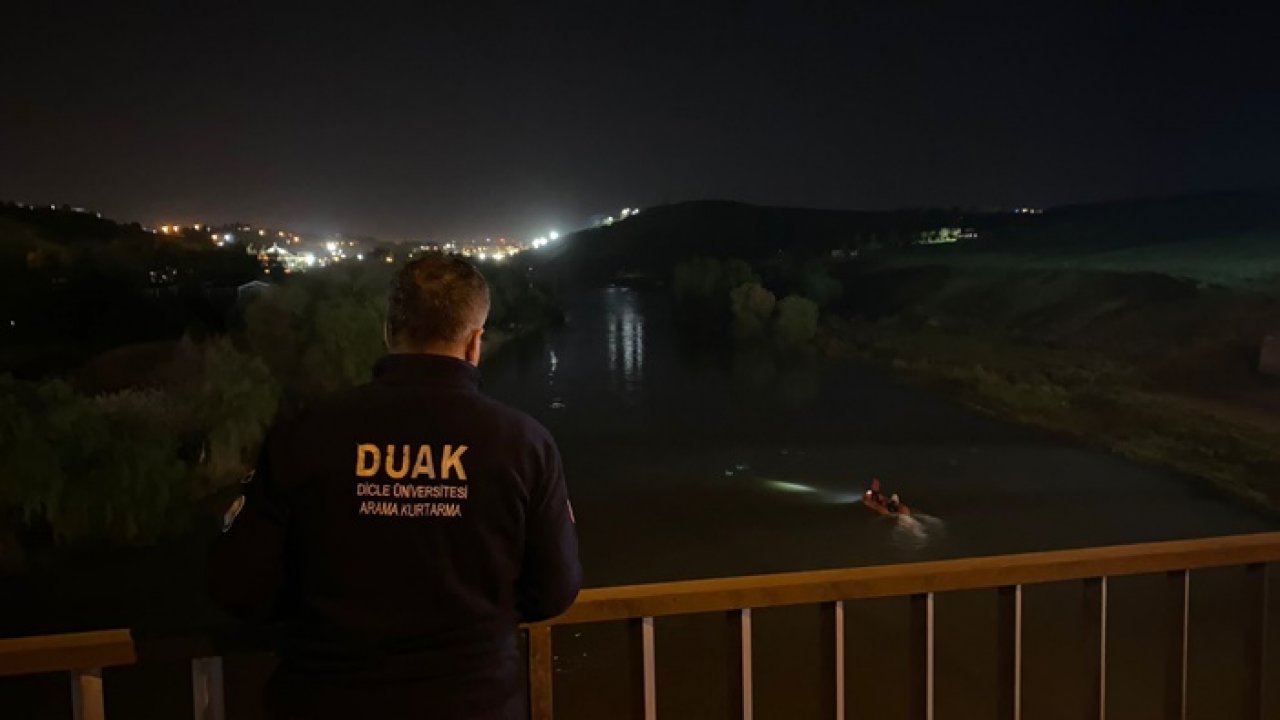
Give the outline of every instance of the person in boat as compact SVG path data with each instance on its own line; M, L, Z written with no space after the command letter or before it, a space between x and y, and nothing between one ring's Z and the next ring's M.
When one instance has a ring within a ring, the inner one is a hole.
M878 478L873 478L870 489L865 494L865 499L872 502L883 505L885 503L885 499L881 491L881 485Z
M898 494L895 493L891 495L886 506L887 510L892 513L897 513L901 508L901 502Z

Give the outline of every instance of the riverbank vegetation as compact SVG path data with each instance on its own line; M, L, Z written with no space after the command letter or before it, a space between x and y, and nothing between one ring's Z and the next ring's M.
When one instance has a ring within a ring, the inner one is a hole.
M119 344L63 371L22 379L0 373L0 570L20 570L29 551L85 544L145 545L188 530L203 514L202 501L235 484L249 468L268 425L277 414L297 411L316 399L367 380L377 358L384 353L382 330L387 288L395 266L388 263L351 263L299 275L236 295L217 328L202 324L182 326L170 337L154 331L140 336L145 342ZM490 265L483 268L491 286L493 302L486 335L486 353L491 353L507 339L538 330L561 316L552 294L532 282L524 267ZM104 305L119 300L106 289L99 288ZM0 247L19 246L0 233Z
M801 247L746 259L689 258L675 265L670 285L681 322L695 333L730 342L736 355L750 355L745 377L764 376L761 349L871 360L987 412L1077 438L1132 459L1191 473L1253 503L1280 509L1280 379L1259 374L1260 347L1264 336L1280 334L1280 246L1276 246L1272 214L1258 212L1253 196L1221 196L1188 202L1152 201L1113 207L1069 208L1044 220L1022 217L1002 225L989 221L992 232L980 242L910 247L859 246L860 253L832 247L826 255Z
M693 258L677 264L674 269L671 287L681 321L686 327L718 337L729 337L737 345L756 345L782 350L810 350L818 333L821 307L838 298L842 290L839 283L829 276L822 262L810 260L798 261L790 256L780 256L774 262L754 265L740 259Z
M842 319L832 323L832 352L868 358L992 413L1072 436L1136 460L1175 468L1207 479L1231 493L1275 509L1280 502L1280 384L1256 371L1260 341L1280 316L1280 304L1269 293L1222 286L1162 274L1037 269L1033 264L1018 269L1005 262L984 268L969 258L962 264L901 267L892 262L858 273L859 296Z

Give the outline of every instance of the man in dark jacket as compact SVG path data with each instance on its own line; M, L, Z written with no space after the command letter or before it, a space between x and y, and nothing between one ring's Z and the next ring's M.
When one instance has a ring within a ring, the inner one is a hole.
M333 398L272 429L242 497L230 509L211 555L209 586L214 599L230 613L247 620L283 620L286 635L281 664L267 687L266 708L276 718L511 718L523 716L522 670L517 647L517 623L547 619L569 608L582 582L576 536L559 453L550 433L534 420L478 392L480 344L489 305L488 285L474 267L459 258L431 255L406 263L393 282L385 331L389 353L376 364L373 381Z

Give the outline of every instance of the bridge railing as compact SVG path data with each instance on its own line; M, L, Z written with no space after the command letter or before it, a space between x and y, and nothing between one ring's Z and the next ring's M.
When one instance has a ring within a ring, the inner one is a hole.
M1246 672L1248 717L1264 718L1268 564L1280 562L1280 532L1201 539L818 571L622 586L585 590L566 615L528 627L530 708L533 720L546 720L554 716L552 627L611 621L629 621L638 640L637 673L642 679L636 711L648 720L658 717L656 670L659 644L654 617L723 612L739 640L734 651L736 715L753 717L752 610L759 608L816 604L823 607L827 633L824 705L829 716L845 718L844 623L846 601L893 597L910 597L911 718L930 720L934 717L934 600L937 593L985 589L999 591L999 717L1022 718L1022 605L1024 585L1081 580L1086 598L1089 652L1090 704L1099 719L1105 718L1107 689L1108 580L1120 576L1164 574L1167 580L1164 717L1186 718L1191 572L1208 568L1240 566L1246 567ZM127 629L0 640L0 675L64 671L70 674L75 718L104 718L102 668L137 662L136 643ZM221 720L223 713L221 658L205 652L192 659L193 713L197 720Z

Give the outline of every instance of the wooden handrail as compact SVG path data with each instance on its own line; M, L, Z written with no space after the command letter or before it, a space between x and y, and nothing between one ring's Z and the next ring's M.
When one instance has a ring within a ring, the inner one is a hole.
M89 669L132 664L136 661L136 651L131 632L125 629L0 639L0 676Z
M1280 562L1280 533L1274 532L1210 538L840 569L620 586L584 590L571 610L547 623L559 625L778 606L992 588L1039 583Z
M829 570L621 586L583 590L573 607L564 615L533 627L872 598L902 596L1072 580L1280 562L1280 533L1262 533L1222 537ZM137 649L129 629L0 639L0 676L113 666L136 663Z

